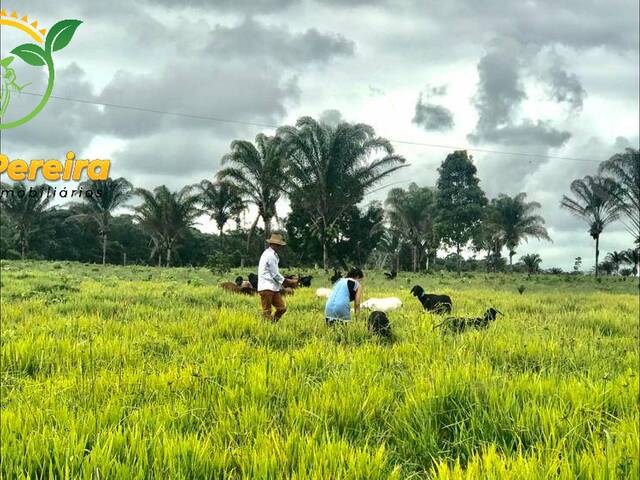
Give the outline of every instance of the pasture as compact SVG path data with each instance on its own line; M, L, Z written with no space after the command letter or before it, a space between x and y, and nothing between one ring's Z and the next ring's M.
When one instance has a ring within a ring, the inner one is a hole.
M364 316L346 327L326 328L322 314L323 300L315 298L315 288L329 285L327 273L313 270L313 285L286 298L289 310L278 325L266 324L259 316L258 299L225 292L216 286L222 279L203 269L99 266L60 262L1 261L1 478L249 478L344 479L437 478L447 479L522 478L637 478L639 465L638 364L638 279L563 276L532 276L512 274L414 275L401 272L395 280L385 280L381 272L365 272L365 297L399 296L405 306L390 314L395 338L391 343L372 337L365 328ZM453 297L455 315L479 316L491 305L505 313L488 330L443 336L431 329L441 317L425 313L408 291L415 284ZM249 269L227 273L224 280L249 273Z

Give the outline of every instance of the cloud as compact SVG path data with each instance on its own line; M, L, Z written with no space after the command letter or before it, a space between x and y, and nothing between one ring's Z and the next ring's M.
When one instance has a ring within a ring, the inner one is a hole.
M450 130L454 125L454 121L452 112L444 106L430 103L423 103L422 95L419 97L415 107L415 114L413 118L413 123L422 127L428 131L441 131Z
M549 121L538 120L535 122L529 119L525 119L519 124L493 128L482 132L481 136L471 135L469 138L473 141L483 140L492 143L507 144L525 146L533 146L540 145L557 148L562 146L571 136L570 132L559 130L552 127Z
M636 51L639 43L638 14L638 4L627 0L611 0L607 2L585 2L581 0L567 0L559 2L553 0L523 1L486 0L481 2L473 0L453 0L429 3L428 12L428 21L425 21L425 0L316 0L321 4L337 8L351 9L355 7L380 9L381 5L393 10L396 16L433 25L437 33L450 32L451 24L455 24L455 42L484 42L495 36L511 37L522 43L540 46L558 44L580 49L600 47L618 51ZM450 36L446 35L446 46L451 47ZM415 32L405 28L407 34Z
M159 4L169 8L176 9L187 8L219 11L223 12L250 13L272 13L281 12L291 7L300 3L300 0L216 0L214 1L208 0L146 0L144 1L149 4Z
M446 95L448 90L448 86L445 84L441 85L431 86L427 86L427 90L426 91L427 95L431 97L434 96L444 96Z
M582 109L586 92L581 83L577 75L567 72L564 67L564 63L562 59L559 55L554 53L552 56L552 62L546 74L546 77L549 84L549 94L552 99L559 103L566 102L574 112Z
M322 64L326 63L336 56L353 56L355 49L355 44L340 34L330 34L322 33L314 28L307 29L304 33L291 33L285 26L269 27L247 17L243 22L232 27L218 25L211 31L205 51L238 61L258 58L287 66L295 66L315 63Z
M52 98L43 110L32 120L18 128L2 131L2 149L9 152L13 151L18 152L21 157L24 152L38 152L39 158L61 154L58 152L68 149L80 149L88 144L95 133L86 127L87 123L94 122L96 118L100 116L100 110L98 106L66 101L57 98ZM67 67L59 69L56 73L56 84L55 97L65 97L70 96L89 99L94 99L93 87L86 75L85 71L73 62ZM31 78L32 84L27 88L31 92L39 93L45 91L44 78L41 74ZM25 97L26 100L36 99L39 101L40 97Z
M527 98L521 75L525 60L535 55L537 49L528 49L519 42L511 38L502 38L492 41L488 50L478 63L479 80L474 103L478 113L478 119L474 133L468 134L468 139L475 143L486 142L510 145L542 145L548 147L560 147L571 137L571 133L554 128L549 121L524 119L518 123L515 118L523 101Z
M288 103L298 101L300 93L296 78L282 79L280 73L269 69L249 70L236 66L219 67L213 63L201 66L196 76L192 73L190 61L177 61L165 67L160 75L141 75L128 72L119 72L99 95L100 101L129 105L161 111L189 114L195 116L218 118L222 120L241 121L270 124L275 123L285 115ZM107 132L127 138L148 134L162 128L203 129L211 130L211 122L204 119L114 109L110 109L99 126ZM225 129L223 121L215 127Z
M345 121L344 117L340 111L336 109L329 109L322 112L319 117L319 121L334 127L341 123Z

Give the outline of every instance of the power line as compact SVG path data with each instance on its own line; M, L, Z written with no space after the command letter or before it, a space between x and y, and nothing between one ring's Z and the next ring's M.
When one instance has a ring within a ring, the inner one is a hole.
M67 97L51 95L50 98L53 99L78 103L136 111L140 112L174 116L191 119L212 121L216 122L275 129L279 128L279 126L270 124L229 119L219 117L153 109L130 105L119 104ZM390 139L388 140L393 143L451 150L465 150L476 152L527 157L533 159L551 159L591 163L601 163L600 160L571 157L539 154L524 152L514 152L453 145L436 144L404 140ZM24 91L20 94L42 97L42 94Z

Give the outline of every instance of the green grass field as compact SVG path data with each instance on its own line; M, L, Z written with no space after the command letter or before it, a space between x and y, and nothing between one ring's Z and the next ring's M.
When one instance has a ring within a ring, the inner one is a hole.
M404 273L392 282L373 272L365 280L365 296L400 296L405 306L391 315L396 339L390 343L370 337L363 322L328 330L323 321L323 301L314 297L315 288L328 285L328 275L316 271L313 286L287 298L289 310L279 325L266 324L258 317L258 298L230 295L215 286L221 279L202 269L160 269L148 267L105 267L67 263L3 261L2 265L1 478L257 478L335 479L444 478L567 478L638 478L639 461L638 402L638 282L633 279L550 276L531 277L499 274L413 276ZM456 315L480 315L491 304L506 314L487 330L443 337L431 329L439 318L423 312L408 290L414 284L452 295Z

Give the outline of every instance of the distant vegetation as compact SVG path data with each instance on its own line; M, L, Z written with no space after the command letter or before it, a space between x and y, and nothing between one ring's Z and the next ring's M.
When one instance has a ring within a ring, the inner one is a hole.
M151 190L137 189L123 178L81 183L84 190L102 191L101 197L86 197L52 208L50 197L19 195L30 187L22 183L2 184L0 231L0 258L26 258L120 264L205 265L214 257L232 266L255 264L263 247L263 239L274 229L286 232L290 245L282 260L287 264L343 268L350 264L398 270L427 271L444 269L496 271L513 270L539 272L544 259L539 257L534 268L528 255L515 262L519 247L530 238L551 242L539 204L525 192L488 199L480 186L474 161L464 150L447 154L431 187L411 184L406 188L391 188L383 205L375 202L366 203L366 197L406 164L406 159L396 154L390 141L377 136L369 125L342 123L334 127L304 116L293 126L280 127L274 136L258 135L254 141L234 140L216 177L171 193L164 185ZM559 205L583 220L595 244L595 274L632 274L638 272L638 249L640 245L640 153L629 149L602 163L599 175L574 180ZM628 251L609 253L601 264L600 239L611 223L621 221L631 234ZM216 226L217 234L203 233L194 227L199 217L208 218ZM277 214L277 201L288 200L292 211L283 219ZM47 185L32 187L39 192L45 192Z

